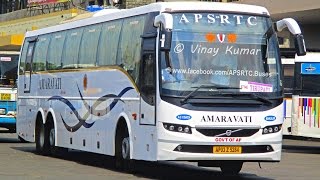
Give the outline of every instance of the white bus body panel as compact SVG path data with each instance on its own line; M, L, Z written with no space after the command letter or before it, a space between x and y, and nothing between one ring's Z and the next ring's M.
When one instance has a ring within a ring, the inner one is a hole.
M98 153L110 155L114 155L114 141L117 122L121 116L126 120L131 139L131 147L132 158L136 159L151 160L156 160L156 126L141 125L140 112L140 96L126 74L116 69L111 70L95 70L79 72L71 72L55 74L41 74L32 76L32 80L36 85L31 86L30 93L26 96L20 92L19 105L19 125L17 128L17 132L28 141L35 142L35 124L38 111L43 118L47 117L48 113L52 113L56 130L56 145L58 146ZM100 115L93 114L93 111L101 110ZM82 125L78 126L81 118L86 122ZM146 114L144 119L151 119L150 115ZM92 108L89 110L85 107L86 103ZM143 112L148 111L148 108L142 107ZM83 81L87 81L87 86L86 88ZM133 118L133 114L136 114L136 119ZM104 96L104 99L97 100ZM23 80L18 82L22 84ZM154 115L152 120L154 121Z

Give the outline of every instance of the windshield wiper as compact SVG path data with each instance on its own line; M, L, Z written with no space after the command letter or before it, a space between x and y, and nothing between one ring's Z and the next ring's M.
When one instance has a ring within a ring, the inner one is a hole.
M205 89L214 89L218 90L223 89L241 89L237 87L232 87L217 85L201 85L197 87L191 87L193 88L197 88L194 90L186 96L185 97L184 99L180 101L183 104L185 104L190 97L192 97L194 93L195 93L200 89L204 88Z

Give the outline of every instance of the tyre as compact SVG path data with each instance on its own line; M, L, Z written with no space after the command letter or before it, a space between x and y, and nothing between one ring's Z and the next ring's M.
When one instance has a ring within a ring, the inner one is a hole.
M49 151L49 145L48 141L49 137L48 131L46 130L45 125L41 122L43 121L39 120L37 121L35 137L36 141L36 149L37 153L43 155L47 155Z
M49 145L49 151L50 155L54 156L58 157L56 156L61 156L65 154L66 152L67 154L68 149L59 147L56 146L55 129L54 124L52 120L51 119L48 123L47 128L49 133L48 137Z
M238 175L242 168L243 164L243 162L239 161L228 161L223 163L222 163L220 167L221 170L223 174L230 175Z
M117 132L118 132L116 136L116 143L115 156L115 160L116 168L122 171L129 172L133 172L133 160L130 159L130 140L127 128L124 133L121 129L119 130L118 128Z

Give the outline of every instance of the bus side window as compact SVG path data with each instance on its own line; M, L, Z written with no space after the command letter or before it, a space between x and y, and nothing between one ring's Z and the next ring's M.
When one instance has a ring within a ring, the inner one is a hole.
M63 32L59 32L52 35L49 47L48 49L49 49L47 56L47 61L46 66L47 70L52 70L61 69L61 64L62 64L61 60L63 48L64 43L66 35L66 31L61 31Z
M100 34L101 30L101 26L100 24L98 25L88 26L84 28L83 33L81 40L79 54L79 62L78 64L79 68L92 67L96 65L96 60L98 44Z
M151 103L149 104L154 105L155 87L155 54L153 53L145 53L142 58L142 64L141 83L141 90L142 94L146 97L146 102Z
M22 75L24 74L25 68L26 59L27 55L27 51L28 49L29 43L28 39L26 39L22 49L21 56L21 58L19 68L19 74Z
M80 43L82 36L83 30L84 28L82 27L80 28L73 29L68 31L67 34L64 45L63 49L62 58L62 69L71 69L78 68L78 59Z
M30 73L31 75L32 67L33 58L35 43L35 41L31 42L30 41L28 46L26 59L25 68L24 72L26 73Z
M51 35L43 35L39 37L38 41L35 46L33 58L33 66L32 68L33 72L42 71L46 70L45 69L47 53L48 48L50 40Z
M105 65L116 65L116 60L118 49L119 40L121 28L123 20L117 20L109 22L108 22L104 24L101 30L101 33L99 41L97 56L97 64L102 66Z
M138 79L141 55L141 44L142 40L140 37L141 34L143 34L145 18L145 16L135 16L137 17L132 17L124 20L121 33L120 40L119 49L117 59L117 64L122 66L131 76L134 80L136 84L138 80Z

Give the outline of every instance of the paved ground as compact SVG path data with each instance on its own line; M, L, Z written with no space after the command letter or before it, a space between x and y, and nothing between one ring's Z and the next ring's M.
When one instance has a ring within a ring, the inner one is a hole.
M320 154L320 139L294 138L288 137L284 137L283 146L284 151L297 152L305 153L307 152L316 154ZM320 161L319 164L320 166Z
M109 179L114 180L141 179L171 179L175 180L186 179L192 179L196 180L205 179L217 179L266 180L276 179L277 180L298 180L302 179L309 180L318 180L320 176L319 166L320 164L320 141L288 139L284 139L284 148L281 163L261 163L261 170L258 163L245 163L239 176L233 177L227 177L221 174L219 168L202 168L196 167L194 163L187 162L141 163L137 164L137 172L133 174L129 174L118 171L113 168L112 159L107 157L95 154L78 151L73 151L62 157L57 158L44 156L35 155L35 143L20 143L15 134L0 134L0 180L35 179L63 180L66 179L71 180L75 179L80 180L85 179L96 180Z

